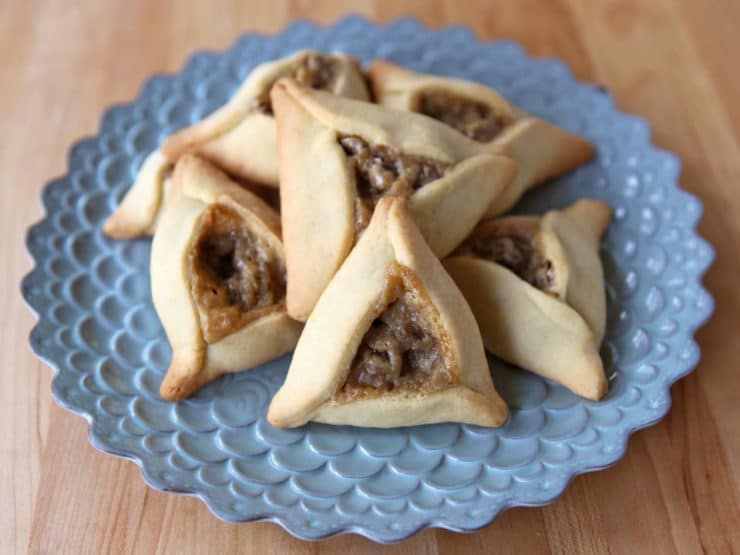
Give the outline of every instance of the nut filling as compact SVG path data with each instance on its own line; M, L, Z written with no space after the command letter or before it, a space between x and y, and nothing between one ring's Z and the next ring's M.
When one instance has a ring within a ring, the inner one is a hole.
M189 269L191 281L191 293L198 310L203 335L206 343L214 343L237 331L256 318L276 308L277 304L282 302L285 294L285 270L281 262L261 239L246 229L243 220L235 210L224 205L214 204L202 215L198 226L197 237L189 256Z
M423 186L444 176L451 164L421 157L403 154L390 146L370 144L360 137L352 135L340 136L338 140L349 160L355 174L357 194L355 202L355 224L357 232L365 229L369 223L374 209L380 199L385 196L398 196L407 197Z
M554 276L552 262L544 257L537 249L534 243L534 236L530 232L523 230L510 230L494 229L493 232L472 238L462 250L477 257L486 259L499 264L509 269L522 279L538 289L545 291L554 283Z
M300 60L298 64L292 71L279 76L279 78L286 77L292 77L302 84L315 89L328 89L334 80L337 69L337 65L336 60L329 56L310 54ZM273 115L273 111L270 96L270 91L276 79L264 90L257 101L257 106L260 111L269 115Z
M442 122L456 129L471 139L480 142L487 142L493 139L508 125L513 122L510 117L497 113L488 105L444 92L426 92L421 97L418 111L426 115Z
M407 270L401 268L390 276L385 301L388 305L373 322L365 335L351 364L349 375L338 396L345 400L400 389L419 391L438 391L453 385L453 364L448 352L447 344L437 324L438 315L430 302L423 299L423 294L410 282L414 279Z

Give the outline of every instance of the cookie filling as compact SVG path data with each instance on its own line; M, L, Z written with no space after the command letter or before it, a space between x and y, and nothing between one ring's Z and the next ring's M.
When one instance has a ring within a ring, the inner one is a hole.
M345 399L372 395L399 389L418 391L439 391L453 384L453 363L447 351L447 344L437 322L438 314L419 288L414 286L409 270L399 267L397 271L390 275L386 297L387 307L377 316L364 336L351 365L348 378L338 395Z
M357 232L365 229L369 223L374 209L381 197L388 196L400 196L407 197L423 186L444 176L451 164L422 157L403 154L390 146L374 145L355 135L339 136L339 142L349 160L356 177L355 224Z
M528 283L541 290L546 290L553 284L554 278L552 263L541 254L536 248L533 234L525 230L497 229L493 228L492 232L478 236L474 236L462 250L474 256L492 261L506 267Z
M280 75L280 78L285 77L292 77L302 84L315 89L328 89L333 82L337 71L337 62L333 57L317 54L309 54L303 57L295 68L290 72ZM273 81L259 97L257 103L258 109L262 112L269 115L273 115L272 105L270 98L270 91L274 83Z
M285 270L282 263L265 242L247 229L243 220L234 209L223 205L215 204L204 213L200 220L195 242L189 256L189 267L191 282L191 292L199 314L203 337L207 343L214 343L235 332L282 301L285 294Z
M419 111L456 129L471 139L480 142L487 142L493 140L512 120L508 117L497 113L488 105L444 92L427 92L420 97Z

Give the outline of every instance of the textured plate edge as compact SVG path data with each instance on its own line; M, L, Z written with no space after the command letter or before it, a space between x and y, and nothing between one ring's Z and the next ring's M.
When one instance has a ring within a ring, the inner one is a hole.
M691 349L691 355L682 368L665 382L662 393L666 401L651 417L625 429L619 442L620 447L607 462L583 467L567 474L559 487L544 501L527 502L510 499L495 509L490 518L475 527L459 527L440 518L427 520L401 536L382 535L362 525L339 526L314 536L306 535L304 531L294 530L279 514L263 513L252 518L234 519L218 512L206 494L199 491L175 488L163 488L149 477L140 457L120 451L103 442L95 435L92 415L62 397L54 387L59 373L59 366L51 360L37 336L47 322L29 294L30 287L40 278L39 263L44 258L32 244L33 233L49 220L50 214L45 198L53 187L67 177L71 168L71 153L81 145L94 139L97 135L82 137L70 147L66 175L49 180L42 189L43 216L29 228L25 236L25 247L34 265L21 281L20 287L22 297L37 320L30 333L29 341L32 352L53 371L54 378L52 384L52 396L59 406L87 420L89 441L98 450L133 462L140 470L146 485L156 490L199 498L217 518L233 523L263 521L275 523L295 537L312 541L345 534L357 534L379 543L393 543L402 541L428 527L468 533L477 531L489 525L504 511L514 507L540 507L550 504L563 494L572 480L577 476L611 467L624 457L630 437L636 432L655 424L665 417L671 407L671 387L695 369L701 358L701 350L695 339L695 334L709 319L714 312L715 300L703 284L703 279L715 259L715 251L711 244L698 233L698 225L703 214L703 205L700 199L683 189L677 179L672 187L685 195L696 207L695 221L691 227L692 236L700 243L707 255L689 285L695 285L704 302L703 310L687 330L687 348ZM114 104L108 107L99 120L98 136L108 115L117 109L133 107L140 99L148 85L155 79L172 78L183 71L195 56L206 54L224 54L233 50L246 37L272 38L288 34L297 27L324 29L351 24L378 29L398 25L408 25L428 33L459 33L479 43L506 43L517 49L530 60L555 64L563 68L569 80L576 81L569 66L557 58L540 58L529 55L519 43L510 39L487 41L479 38L467 27L457 24L432 29L425 26L415 17L401 17L385 23L377 23L358 15L350 15L324 26L305 19L295 21L274 35L257 32L249 32L239 36L223 51L199 50L188 56L178 72L154 74L144 81L132 102ZM654 145L648 140L648 146L654 151L672 160L680 172L680 162L677 156ZM624 112L613 106L616 112L642 122L650 134L651 126L644 118ZM579 84L597 86L591 83L578 81Z

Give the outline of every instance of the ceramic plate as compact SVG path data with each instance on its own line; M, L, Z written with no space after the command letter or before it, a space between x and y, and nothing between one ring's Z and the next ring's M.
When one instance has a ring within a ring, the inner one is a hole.
M560 495L573 475L609 466L623 456L630 433L659 420L670 408L669 386L692 369L701 356L692 335L712 312L712 300L699 281L713 258L713 249L694 231L702 209L699 201L676 186L680 165L675 156L652 147L646 121L618 112L606 90L576 81L560 61L530 59L516 42L481 42L463 27L431 32L408 18L380 27L353 16L325 29L300 21L274 37L245 35L226 53L197 53L179 74L152 77L133 103L108 109L96 137L81 141L70 150L68 174L51 182L42 193L46 217L30 229L26 243L37 265L23 282L21 291L40 319L30 336L32 349L54 369L53 396L64 407L89 420L91 441L98 449L135 461L152 488L199 496L218 517L228 521L273 520L298 537L314 539L342 532L356 532L377 541L400 540L429 525L466 532L485 525L506 507L544 505ZM171 132L197 121L224 102L255 65L304 48L353 53L367 62L379 56L420 71L481 81L528 111L587 137L599 150L596 161L527 195L515 211L539 213L584 197L599 197L613 206L615 217L602 246L609 306L607 335L602 351L609 379L609 392L600 404L581 400L559 386L492 359L494 382L512 409L509 422L499 430L452 424L381 430L311 424L295 430L273 429L264 418L269 401L283 380L290 360L287 356L258 369L220 379L189 400L175 404L162 402L157 391L172 352L151 303L149 277L150 240L118 241L105 238L100 227L127 190L146 154Z

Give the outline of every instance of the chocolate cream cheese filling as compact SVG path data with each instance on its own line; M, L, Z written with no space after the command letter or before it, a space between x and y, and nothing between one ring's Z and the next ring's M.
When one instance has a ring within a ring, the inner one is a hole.
M247 229L243 220L234 209L223 205L214 204L201 216L194 244L190 251L189 262L191 293L198 311L204 340L208 343L214 343L239 330L256 318L275 309L284 300L286 283L285 272L282 262L266 244L263 240Z
M438 91L434 92L430 91L422 94L419 100L418 111L452 127L464 134L469 138L478 142L488 142L492 140L508 125L513 122L511 118L503 114L499 114L489 106L481 102L471 100L445 92Z
M354 171L356 179L355 226L358 232L364 230L368 225L375 207L380 199L385 196L393 196L408 197L421 187L444 176L451 164L422 157L404 154L389 146L372 144L357 135L344 135L339 137L338 141L347 156Z
M388 276L388 287L384 301L388 305L374 320L365 335L351 364L348 378L338 393L338 397L345 400L401 389L409 391L436 391L448 388L454 383L453 364L445 337L437 322L438 316L434 308L419 289L413 286L413 276L408 276L409 270L399 267Z

